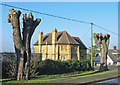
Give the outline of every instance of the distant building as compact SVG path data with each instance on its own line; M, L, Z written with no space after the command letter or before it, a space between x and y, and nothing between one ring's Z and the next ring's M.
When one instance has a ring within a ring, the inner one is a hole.
M84 59L86 59L86 49L87 49L85 45L83 43L79 38L80 37L73 37L69 35L66 31L59 31L58 33L56 27L53 31L52 29L52 33L47 33L47 34L43 36L43 32L39 32L39 37L38 41L34 44L34 53L40 53L42 57L42 60L48 59L57 60L64 60L77 59L79 60L83 58Z
M17 60L17 57L15 53L13 52L0 52L0 61L8 61ZM38 56L40 59L41 57L40 58L41 54L39 53L31 53L31 59Z
M117 50L115 45L114 47L113 45L113 49L108 49L107 61L107 65L120 65L120 50ZM96 65L100 65L100 54L101 53L97 54L96 59L94 61L95 66Z
M0 61L7 61L16 60L16 54L13 52L0 52Z
M3 59L2 53L0 53L0 61L4 60Z

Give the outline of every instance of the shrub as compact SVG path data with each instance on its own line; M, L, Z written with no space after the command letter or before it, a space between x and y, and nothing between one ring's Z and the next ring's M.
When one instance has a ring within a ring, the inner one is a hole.
M16 61L12 60L14 61L3 61L2 64L2 78L14 78L16 74Z
M14 57L12 60L10 56L6 56L8 57L2 62L2 78L15 78L16 74L16 67L17 63L16 65L16 60ZM33 77L34 76L38 74L37 68L39 67L39 64L41 60L41 58L39 54L31 54L31 59L30 64L31 62L30 67L30 73ZM10 59L9 60L9 58L10 58Z
M31 54L30 67L30 75L32 76L36 76L38 73L37 69L38 69L40 61L41 61L41 57L40 54L31 53L33 54Z
M47 59L43 61L41 61L41 59L39 55L35 56L37 55L33 55L31 56L30 67L30 75L32 76L41 75L48 74L46 75L59 74L68 73L72 72L83 71L89 71L94 69L91 67L90 61L86 60L80 60L82 61L77 60L73 60L63 61L59 60L55 61L53 60ZM11 78L15 77L16 71L16 61L14 60L12 61L4 61L2 64L2 72L3 78Z
M82 61L74 60L62 61L58 60L56 61L48 59L44 60L46 61L42 61L39 63L38 70L37 68L38 75L45 74L49 74L49 75L53 74L57 74L68 73L78 71L87 71L94 70L91 68L90 61L80 60Z

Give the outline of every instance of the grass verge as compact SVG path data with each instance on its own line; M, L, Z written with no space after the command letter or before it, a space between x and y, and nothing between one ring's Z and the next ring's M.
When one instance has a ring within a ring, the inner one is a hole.
M52 77L53 76L55 75L51 75L51 77L52 78L46 79L42 79L40 78L26 81L8 81L3 83L39 83L52 81L60 79L74 78L79 78L91 76L105 74L114 72L118 72L118 70L112 70L108 71L102 72L95 71L91 71L85 72L78 74L76 74L64 77L60 78L59 77L55 78L57 77Z

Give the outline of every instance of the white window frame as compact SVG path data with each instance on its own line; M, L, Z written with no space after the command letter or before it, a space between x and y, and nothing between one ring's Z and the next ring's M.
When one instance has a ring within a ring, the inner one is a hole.
M50 60L52 60L52 57L49 57Z
M45 59L44 55L42 58L43 62Z
M61 56L61 60L66 60L66 56Z

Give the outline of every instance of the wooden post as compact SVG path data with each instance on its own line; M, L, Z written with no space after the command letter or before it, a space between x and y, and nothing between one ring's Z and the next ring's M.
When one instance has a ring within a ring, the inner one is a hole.
M91 23L91 67L93 67L93 23Z

